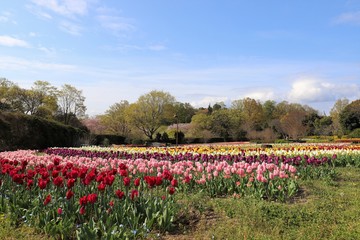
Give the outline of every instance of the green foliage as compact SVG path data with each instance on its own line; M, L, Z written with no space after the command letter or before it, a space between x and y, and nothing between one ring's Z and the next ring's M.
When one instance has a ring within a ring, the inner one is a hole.
M344 109L340 114L340 123L342 127L345 132L349 132L355 129L360 128L360 99L352 102L344 108Z
M144 140L142 139L133 139L132 142L132 144L137 145L143 145L144 144Z
M185 139L185 134L181 131L176 132L174 134L174 138L178 140L178 143L183 143Z
M27 149L44 149L50 147L64 147L77 146L80 144L81 138L87 134L86 130L82 130L53 121L37 117L27 115L12 113L0 112L0 150L2 151L6 150Z
M252 197L209 198L205 196L189 195L183 198L181 209L186 209L187 213L182 213L177 217L182 219L181 223L187 222L196 226L192 228L184 228L183 224L179 226L182 230L178 237L184 239L267 239L271 240L280 239L357 239L360 233L360 223L358 219L360 212L360 203L357 197L360 193L359 182L360 170L356 168L339 168L339 178L336 185L330 185L322 179L303 181L299 183L302 187L300 193L294 197L291 203L284 203L268 201L262 201Z
M168 134L165 132L164 132L161 137L161 141L167 143L165 142L169 142L170 139L169 138Z
M129 122L141 131L151 140L153 139L154 135L160 127L166 123L166 126L173 121L174 111L175 98L167 92L159 91L154 90L146 94L139 97L136 103L130 105L128 109L128 116Z
M360 128L356 128L358 129L354 129L348 136L348 137L353 138L360 138Z
M179 123L190 123L193 116L194 114L195 116L195 108L193 107L188 103L179 103L179 102L175 104L175 112L177 117L176 121L174 121L175 124L178 119Z
M123 136L107 134L95 134L94 137L94 142L92 142L92 145L105 145L106 142L108 146L112 144L124 144L126 138Z

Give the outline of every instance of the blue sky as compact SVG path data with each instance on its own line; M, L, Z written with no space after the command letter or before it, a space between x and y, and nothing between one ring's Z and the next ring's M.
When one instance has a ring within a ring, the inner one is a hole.
M0 9L0 77L4 77L24 88L30 88L35 80L47 81L59 88L64 84L70 84L83 91L86 100L87 112L90 116L103 113L113 104L122 100L133 102L140 96L153 90L169 91L179 102L188 102L197 108L222 101L229 105L234 100L250 97L263 101L270 99L279 102L284 100L309 105L322 112L328 112L337 99L346 97L351 100L360 99L360 0L272 1L212 0L150 0L125 1L111 0L14 0L2 1Z

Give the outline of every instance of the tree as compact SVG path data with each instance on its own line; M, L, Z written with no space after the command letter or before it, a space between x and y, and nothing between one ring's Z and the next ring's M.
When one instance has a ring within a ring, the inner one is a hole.
M65 124L69 124L71 120L72 116L77 118L82 117L85 115L86 107L84 104L85 98L82 94L82 91L77 89L70 85L66 84L64 85L63 85L61 90L59 90L57 97L58 97L59 111L59 119Z
M118 103L113 104L106 112L104 115L100 116L100 121L102 125L106 127L106 131L107 133L119 135L127 137L131 131L130 124L127 114L128 109L130 105L128 101L124 100L123 100Z
M230 133L232 126L231 116L229 115L229 111L226 109L218 109L212 113L211 118L211 131L214 133L218 135L226 140L230 137Z
M19 89L18 94L20 100L23 106L23 110L25 114L34 115L37 111L41 105L43 101L44 96L40 93L33 90Z
M284 117L293 111L296 112L303 112L305 118L305 109L299 104L293 103L289 103L286 101L282 101L276 105L275 109L273 112L273 119L270 123L270 126L273 130L275 132L281 136L283 138L288 138L289 136L288 132L291 127L291 125L287 125L286 122L287 122L285 117L285 120ZM300 119L301 123L296 125L302 128L303 125L302 122L305 119ZM294 114L290 114L290 116L292 115ZM296 127L295 124L294 127Z
M153 137L156 132L163 123L167 121L173 121L173 117L175 114L173 105L175 104L175 98L167 92L153 90L149 93L143 95L139 97L136 103L130 105L128 113L130 122L136 127L142 131L149 139L153 139Z
M22 112L23 113L24 112L23 107L21 100L21 89L19 86L5 78L0 78L0 109L4 111Z
M90 131L91 133L98 134L104 134L105 130L106 130L106 126L103 125L101 121L100 116L97 116L93 117L84 119L81 121L83 125L87 127Z
M232 104L231 108L236 110L243 115L243 127L244 127L246 131L255 130L261 130L263 127L265 119L264 111L262 106L261 103L253 99L249 98L243 98L245 99L237 100L233 101Z
M37 109L35 113L35 115L41 116L44 117L51 117L55 115L58 110L58 104L57 99L58 91L56 87L52 86L49 82L45 81L43 81L37 80L39 81L35 81L33 86L32 86L31 90L38 94L41 98L41 104Z
M268 100L266 101L262 104L265 118L267 119L265 120L270 120L274 118L274 114L276 107L276 102L272 100Z
M185 103L177 102L174 107L175 108L174 110L178 118L180 124L181 123L190 123L191 121L192 116L195 115L195 109L189 104L191 103Z
M360 99L359 99L352 102L344 108L344 110L340 113L339 117L340 123L344 132L348 133L355 129L360 128Z
M199 111L199 112L195 114L192 118L191 123L190 135L194 137L210 138L214 136L213 135L210 130L211 130L211 115L207 115L209 114L207 112Z
M57 105L56 88L51 86L48 82L42 81L36 81L31 89L23 89L17 86L17 85L6 79L0 79L0 100L1 104L0 108L3 110L8 110L21 112L25 114L41 116L42 117L52 117L56 113L57 109Z
M181 143L179 144L183 143L183 142L185 138L185 134L181 131L176 131L174 134L174 138L177 139L177 143Z
M231 126L229 131L232 138L238 140L242 140L246 139L246 132L243 128L243 126L245 119L244 114L240 111L239 110L230 108L230 109L226 110L228 111L228 114L231 120Z
M340 123L340 114L345 108L349 103L349 100L345 98L343 99L338 99L334 104L330 112L330 115L332 119L333 134L335 134L339 136L341 136L343 135L343 131L342 127Z
M303 121L303 126L304 124L307 128L306 136L307 135L313 135L315 134L316 124L315 122L319 119L321 119L321 116L319 116L318 112L314 109L309 106L305 105L303 105L303 109L305 110L306 114L305 118Z
M214 104L212 108L213 111L216 111L222 109L226 109L226 106L224 102L218 102Z
M306 112L305 110L297 109L292 109L285 115L280 119L281 127L284 132L292 139L298 139L303 136L305 136L307 128L304 124L304 121L306 117Z
M332 123L332 118L329 116L323 116L315 120L314 124L315 128L315 135L323 135L327 136L332 134L332 128L331 126L333 122Z
M161 141L166 143L170 141L168 134L165 132L164 132L161 137Z

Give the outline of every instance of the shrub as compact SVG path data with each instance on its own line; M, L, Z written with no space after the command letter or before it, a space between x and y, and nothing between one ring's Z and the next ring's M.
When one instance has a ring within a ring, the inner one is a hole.
M42 149L50 147L64 147L79 146L81 143L81 139L88 134L86 130L76 128L53 121L42 118L16 113L6 113L2 112L0 115L0 151L14 150L19 149Z
M360 138L360 128L358 128L354 130L348 135L348 137L353 138Z
M124 144L126 138L123 136L118 135L104 134L96 134L95 136L94 134L94 139L92 144L95 145L108 145L106 146L113 144Z

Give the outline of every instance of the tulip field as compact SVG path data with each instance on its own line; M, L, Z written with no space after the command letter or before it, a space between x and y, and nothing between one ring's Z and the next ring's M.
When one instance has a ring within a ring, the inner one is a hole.
M119 146L108 148L93 147L71 148L52 148L41 151L29 150L21 150L10 152L0 152L0 213L8 219L14 227L25 225L37 230L55 239L160 239L178 228L186 214L183 209L187 198L198 196L215 201L241 201L251 199L259 204L266 203L290 205L302 194L304 181L313 184L318 181L330 183L334 182L340 169L349 168L356 169L360 167L360 145L336 144L308 145L304 144L274 145L270 148L263 148L259 145L217 145L166 147L133 147ZM231 209L227 206L225 212L232 217L237 209ZM216 202L219 207L224 202Z

